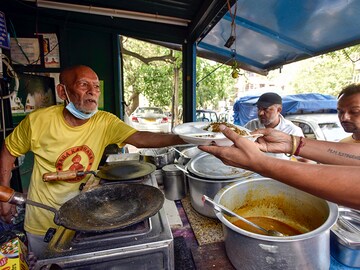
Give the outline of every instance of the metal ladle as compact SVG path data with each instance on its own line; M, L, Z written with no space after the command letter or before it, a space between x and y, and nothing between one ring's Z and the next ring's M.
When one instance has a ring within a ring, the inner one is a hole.
M253 227L262 231L271 236L282 237L284 237L285 236L281 233L275 230L268 230L260 226L233 212L224 206L219 204L215 202L207 196L205 195L203 195L202 199L204 203L206 201L211 204L212 207L216 210L220 212L229 216L235 217Z
M189 157L185 154L180 151L174 147L173 148L176 152L180 154L180 156L184 156L182 157L189 159L191 158Z

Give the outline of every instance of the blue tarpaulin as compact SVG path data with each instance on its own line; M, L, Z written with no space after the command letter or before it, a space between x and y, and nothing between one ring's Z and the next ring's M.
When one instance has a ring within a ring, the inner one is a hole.
M290 114L313 113L337 113L337 98L333 96L315 93L310 93L308 94L302 94L290 95L282 96L283 102L283 107L282 114L285 115ZM242 126L246 124L249 121L257 117L257 108L255 104L260 96L245 96L237 100L234 104L233 110L234 112L234 124Z

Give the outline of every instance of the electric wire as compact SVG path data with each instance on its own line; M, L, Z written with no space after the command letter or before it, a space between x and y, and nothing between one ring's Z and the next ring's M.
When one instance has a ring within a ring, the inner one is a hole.
M207 74L202 78L200 80L196 82L196 86L198 87L200 82L207 78L209 76L213 73L218 69L224 65L230 62L233 58L233 57L229 59L228 60L217 67Z

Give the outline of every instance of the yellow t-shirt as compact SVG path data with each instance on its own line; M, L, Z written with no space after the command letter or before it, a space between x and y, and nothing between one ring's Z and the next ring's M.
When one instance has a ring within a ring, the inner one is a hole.
M39 109L26 116L26 117L5 140L7 148L13 156L19 156L24 154L29 151L34 152L34 165L31 178L28 195L29 199L51 206L57 209L65 202L78 194L80 184L86 182L88 177L80 177L74 180L49 182L44 182L42 179L43 173L70 170L97 170L105 147L110 144L116 144L123 147L123 141L137 131L126 124L117 117L109 112L99 111L84 125L76 127L71 127L66 123L62 112L65 106L61 105L57 105L46 108ZM58 227L53 223L54 214L50 211L29 205L27 205L24 227L30 233L43 235L51 227Z
M354 140L352 136L348 136L350 137L347 137L339 141L339 142L346 143L360 143L360 141L358 140Z

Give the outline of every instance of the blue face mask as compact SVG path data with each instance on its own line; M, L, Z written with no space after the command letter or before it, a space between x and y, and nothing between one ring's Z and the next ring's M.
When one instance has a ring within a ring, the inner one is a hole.
M86 120L91 118L92 116L96 114L98 110L96 110L90 113L85 113L77 109L74 104L71 101L66 105L66 109L75 117L82 120Z
M66 105L66 109L75 117L82 120L86 120L91 118L92 116L96 114L98 110L97 109L94 111L90 113L85 113L77 109L73 103L74 102L71 102L66 90L66 86L64 85L63 84L65 92L68 100L68 104Z

